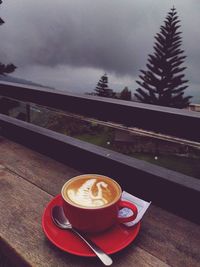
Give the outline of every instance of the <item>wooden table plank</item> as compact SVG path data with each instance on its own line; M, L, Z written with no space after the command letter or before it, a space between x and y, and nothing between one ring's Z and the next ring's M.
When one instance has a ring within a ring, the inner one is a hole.
M72 177L80 174L80 172L41 154L31 150L23 146L8 140L0 137L0 162L6 166L10 170L18 174L25 179L28 179L31 183L35 184L42 189L53 195L55 195L59 193L61 189L61 185L65 183L68 179Z
M141 233L138 240L137 239L138 244L141 248L148 249L153 255L160 256L159 258L173 266L194 266L192 267L199 266L200 260L200 226L172 214L152 205L144 218Z
M143 220L141 232L136 242L137 246L147 251L162 261L174 266L199 266L200 258L200 227L197 225L172 214L152 205L151 206ZM79 172L68 167L20 145L7 140L4 138L0 144L0 160L8 168L19 175L25 177L32 183L36 184L50 194L55 195L59 193L62 185L66 180L75 175L79 174Z
M19 176L14 174L7 169L1 166L0 171L0 222L0 235L3 240L12 246L12 250L16 252L16 259L13 258L14 262L17 258L17 254L23 256L24 261L35 267L44 267L85 266L102 266L102 263L99 262L97 258L84 258L68 254L63 252L58 249L47 240L41 228L41 219L44 208L48 202L52 199L52 196ZM146 251L131 244L127 249L113 256L115 266L126 266L129 264L137 263L137 266L145 267L150 266L160 266L167 267L168 265Z

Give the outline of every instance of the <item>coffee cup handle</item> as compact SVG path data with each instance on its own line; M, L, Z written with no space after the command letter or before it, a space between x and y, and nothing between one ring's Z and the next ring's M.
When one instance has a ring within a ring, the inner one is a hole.
M136 216L137 218L138 211L137 207L132 203L128 202L129 201L120 200L119 205L120 210L122 208L127 208L131 210L132 210L133 214L131 216L127 217L118 217L118 222L121 223L131 222L131 221L135 220Z

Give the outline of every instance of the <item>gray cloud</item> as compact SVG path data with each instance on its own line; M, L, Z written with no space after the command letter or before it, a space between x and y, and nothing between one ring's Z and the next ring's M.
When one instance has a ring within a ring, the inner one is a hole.
M82 78L77 80L85 86L91 84L84 79L84 75L80 75L81 70L89 80L89 69L91 72L91 81L99 72L99 76L105 71L112 75L114 86L121 79L129 84L131 77L134 85L135 78L140 73L137 71L145 66L148 54L152 53L154 40L153 37L158 31L169 9L174 5L177 9L180 20L183 40L183 44L187 58L185 65L188 66L187 74L190 81L196 84L200 83L200 77L196 71L200 66L200 62L198 57L200 37L198 26L200 21L198 12L200 5L198 0L189 1L179 0L169 1L151 0L83 0L57 0L56 2L51 0L17 0L6 0L1 6L1 16L6 22L0 29L1 40L0 55L0 60L4 61L13 62L19 67L16 73L22 76L28 74L27 69L31 75L31 67L37 80L37 65L38 67L38 76L41 76L41 71L53 74L66 82L64 77L69 77L69 73L78 73ZM62 71L68 71L68 75Z

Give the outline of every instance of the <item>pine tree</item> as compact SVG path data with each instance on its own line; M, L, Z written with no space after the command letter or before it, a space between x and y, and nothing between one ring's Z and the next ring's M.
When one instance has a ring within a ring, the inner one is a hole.
M120 99L127 100L131 100L131 91L129 90L127 86L121 91L120 95Z
M190 96L184 97L184 90L189 86L185 85L188 81L183 79L185 75L182 73L187 67L180 67L186 57L187 56L183 56L184 50L180 49L182 43L181 32L177 30L180 28L178 16L175 8L173 7L168 14L164 22L164 25L160 27L160 33L157 33L155 37L154 54L150 54L148 57L148 62L146 66L148 70L139 70L143 74L139 76L142 81L135 81L141 86L136 90L135 97L140 101L146 103L157 105L179 108L184 108L188 106L190 102L189 103Z
M95 95L105 97L114 97L114 93L112 89L109 89L108 84L108 78L106 72L100 79L97 84L97 85L95 89L95 93L96 91Z

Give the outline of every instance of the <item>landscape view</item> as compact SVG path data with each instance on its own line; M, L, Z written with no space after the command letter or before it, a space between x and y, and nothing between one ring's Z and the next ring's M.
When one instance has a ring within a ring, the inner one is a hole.
M200 267L200 218L199 214L200 192L200 60L199 52L200 36L200 0L30 0L0 0L0 221L0 267L99 267L103 266L130 267Z
M198 9L199 1L133 1L100 1L94 2L89 0L83 1L58 1L56 5L48 1L19 1L9 0L1 3L1 15L0 80L10 82L33 85L80 94L91 95L129 101L139 102L161 106L199 111L200 99L200 78L198 72L198 43L199 37L196 26L199 22ZM176 142L164 136L159 137L120 125L115 126L103 123L90 118L80 118L70 114L66 114L36 106L28 106L24 103L19 103L3 98L1 102L2 113L7 113L22 120L27 120L27 107L29 111L29 120L33 123L77 138L98 145L162 166L179 171L191 176L200 177L199 160L200 154L198 145L189 143Z
M77 0L73 2L61 0L57 1L56 5L50 0L23 1L7 0L0 7L1 17L5 22L1 27L1 37L0 58L2 63L7 64L12 63L17 67L12 76L55 88L78 93L93 92L99 79L106 72L109 79L109 87L116 92L120 92L127 86L133 96L138 86L137 82L140 70L146 68L148 55L154 52L153 48L155 41L154 37L159 30L171 8L175 7L177 12L182 40L181 48L184 52L185 59L183 65L186 69L184 73L188 83L188 87L184 94L193 96L191 102L200 103L199 87L200 79L198 74L199 64L198 56L199 52L198 44L200 40L198 29L199 21L199 0L185 1L178 0L172 1L145 0L139 1L105 1Z

